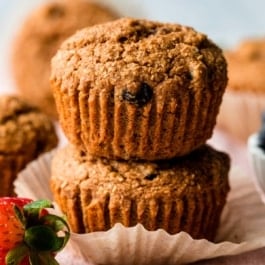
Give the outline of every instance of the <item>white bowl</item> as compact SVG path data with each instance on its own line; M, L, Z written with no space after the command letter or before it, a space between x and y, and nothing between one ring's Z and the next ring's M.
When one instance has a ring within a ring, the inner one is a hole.
M248 139L248 149L250 157L250 158L254 172L254 179L256 183L256 186L259 192L264 203L265 203L265 152L262 148L258 146L258 133L256 133L251 135Z

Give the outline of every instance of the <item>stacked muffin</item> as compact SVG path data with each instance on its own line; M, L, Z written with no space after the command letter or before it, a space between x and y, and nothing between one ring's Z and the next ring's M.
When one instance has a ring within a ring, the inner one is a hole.
M226 63L221 50L204 35L191 28L175 24L170 24L125 18L81 30L64 42L52 61L52 72L51 81L61 125L71 144L61 150L55 155L52 165L51 187L55 198L62 210L67 214L72 230L79 233L106 230L119 222L126 226L132 226L140 222L147 230L163 229L172 234L185 231L195 238L213 239L216 231L229 188L228 181L229 157L205 144L212 134L219 108L227 81Z

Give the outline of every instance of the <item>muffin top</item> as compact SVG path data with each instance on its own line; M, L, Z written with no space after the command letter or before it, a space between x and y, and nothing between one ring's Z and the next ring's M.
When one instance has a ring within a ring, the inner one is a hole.
M202 193L215 187L223 187L228 185L227 180L227 176L230 165L230 160L227 154L215 150L209 146L205 145L185 157L180 157L176 159L153 162L141 162L117 160L110 160L103 158L97 158L82 152L72 146L68 146L58 151L52 162L52 179L61 182L61 187L70 194L81 188L90 189L96 192L100 196L104 196L109 193L114 193L126 197L158 196L163 194L171 196L173 191L179 197L195 192Z
M95 89L109 91L115 89L115 94L120 100L124 100L137 105L146 105L154 93L159 97L159 91L174 87L177 94L180 89L190 89L195 93L204 89L215 91L224 89L227 83L226 68L226 63L221 50L205 35L197 32L192 28L176 24L163 23L129 18L122 18L114 21L98 25L81 30L64 42L52 61L52 71L51 80L52 84L62 89L65 93L78 90L82 93L90 89Z
M229 78L228 87L230 90L259 92L265 93L265 38L254 38L252 39L247 39L241 42L236 49L225 52L225 56L227 60L228 64L228 74Z
M33 155L33 156L49 150L53 148L57 145L58 140L53 123L48 117L37 109L29 105L16 96L10 95L2 95L0 98L0 149L1 155L23 154L28 153Z

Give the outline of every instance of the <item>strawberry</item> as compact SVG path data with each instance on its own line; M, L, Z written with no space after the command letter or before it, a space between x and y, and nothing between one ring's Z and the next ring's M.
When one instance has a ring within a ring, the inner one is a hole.
M8 197L2 197L0 200L0 265L54 265L58 264L54 257L56 253L64 247L68 240L70 235L68 225L64 219L48 212L47 208L51 208L53 207L52 203L47 200L32 201L32 200L26 198Z

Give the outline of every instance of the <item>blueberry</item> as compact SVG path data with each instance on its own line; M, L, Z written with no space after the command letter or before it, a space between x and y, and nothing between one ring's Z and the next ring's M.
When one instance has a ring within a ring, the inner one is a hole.
M133 104L137 106L141 107L145 105L151 100L153 95L153 91L151 87L146 83L141 83L137 92L135 93L133 93L127 90L128 89L123 90L122 94L122 98L123 100L129 102L127 103Z
M265 112L263 112L262 115L262 123L261 128L258 134L258 145L264 152L265 150Z

